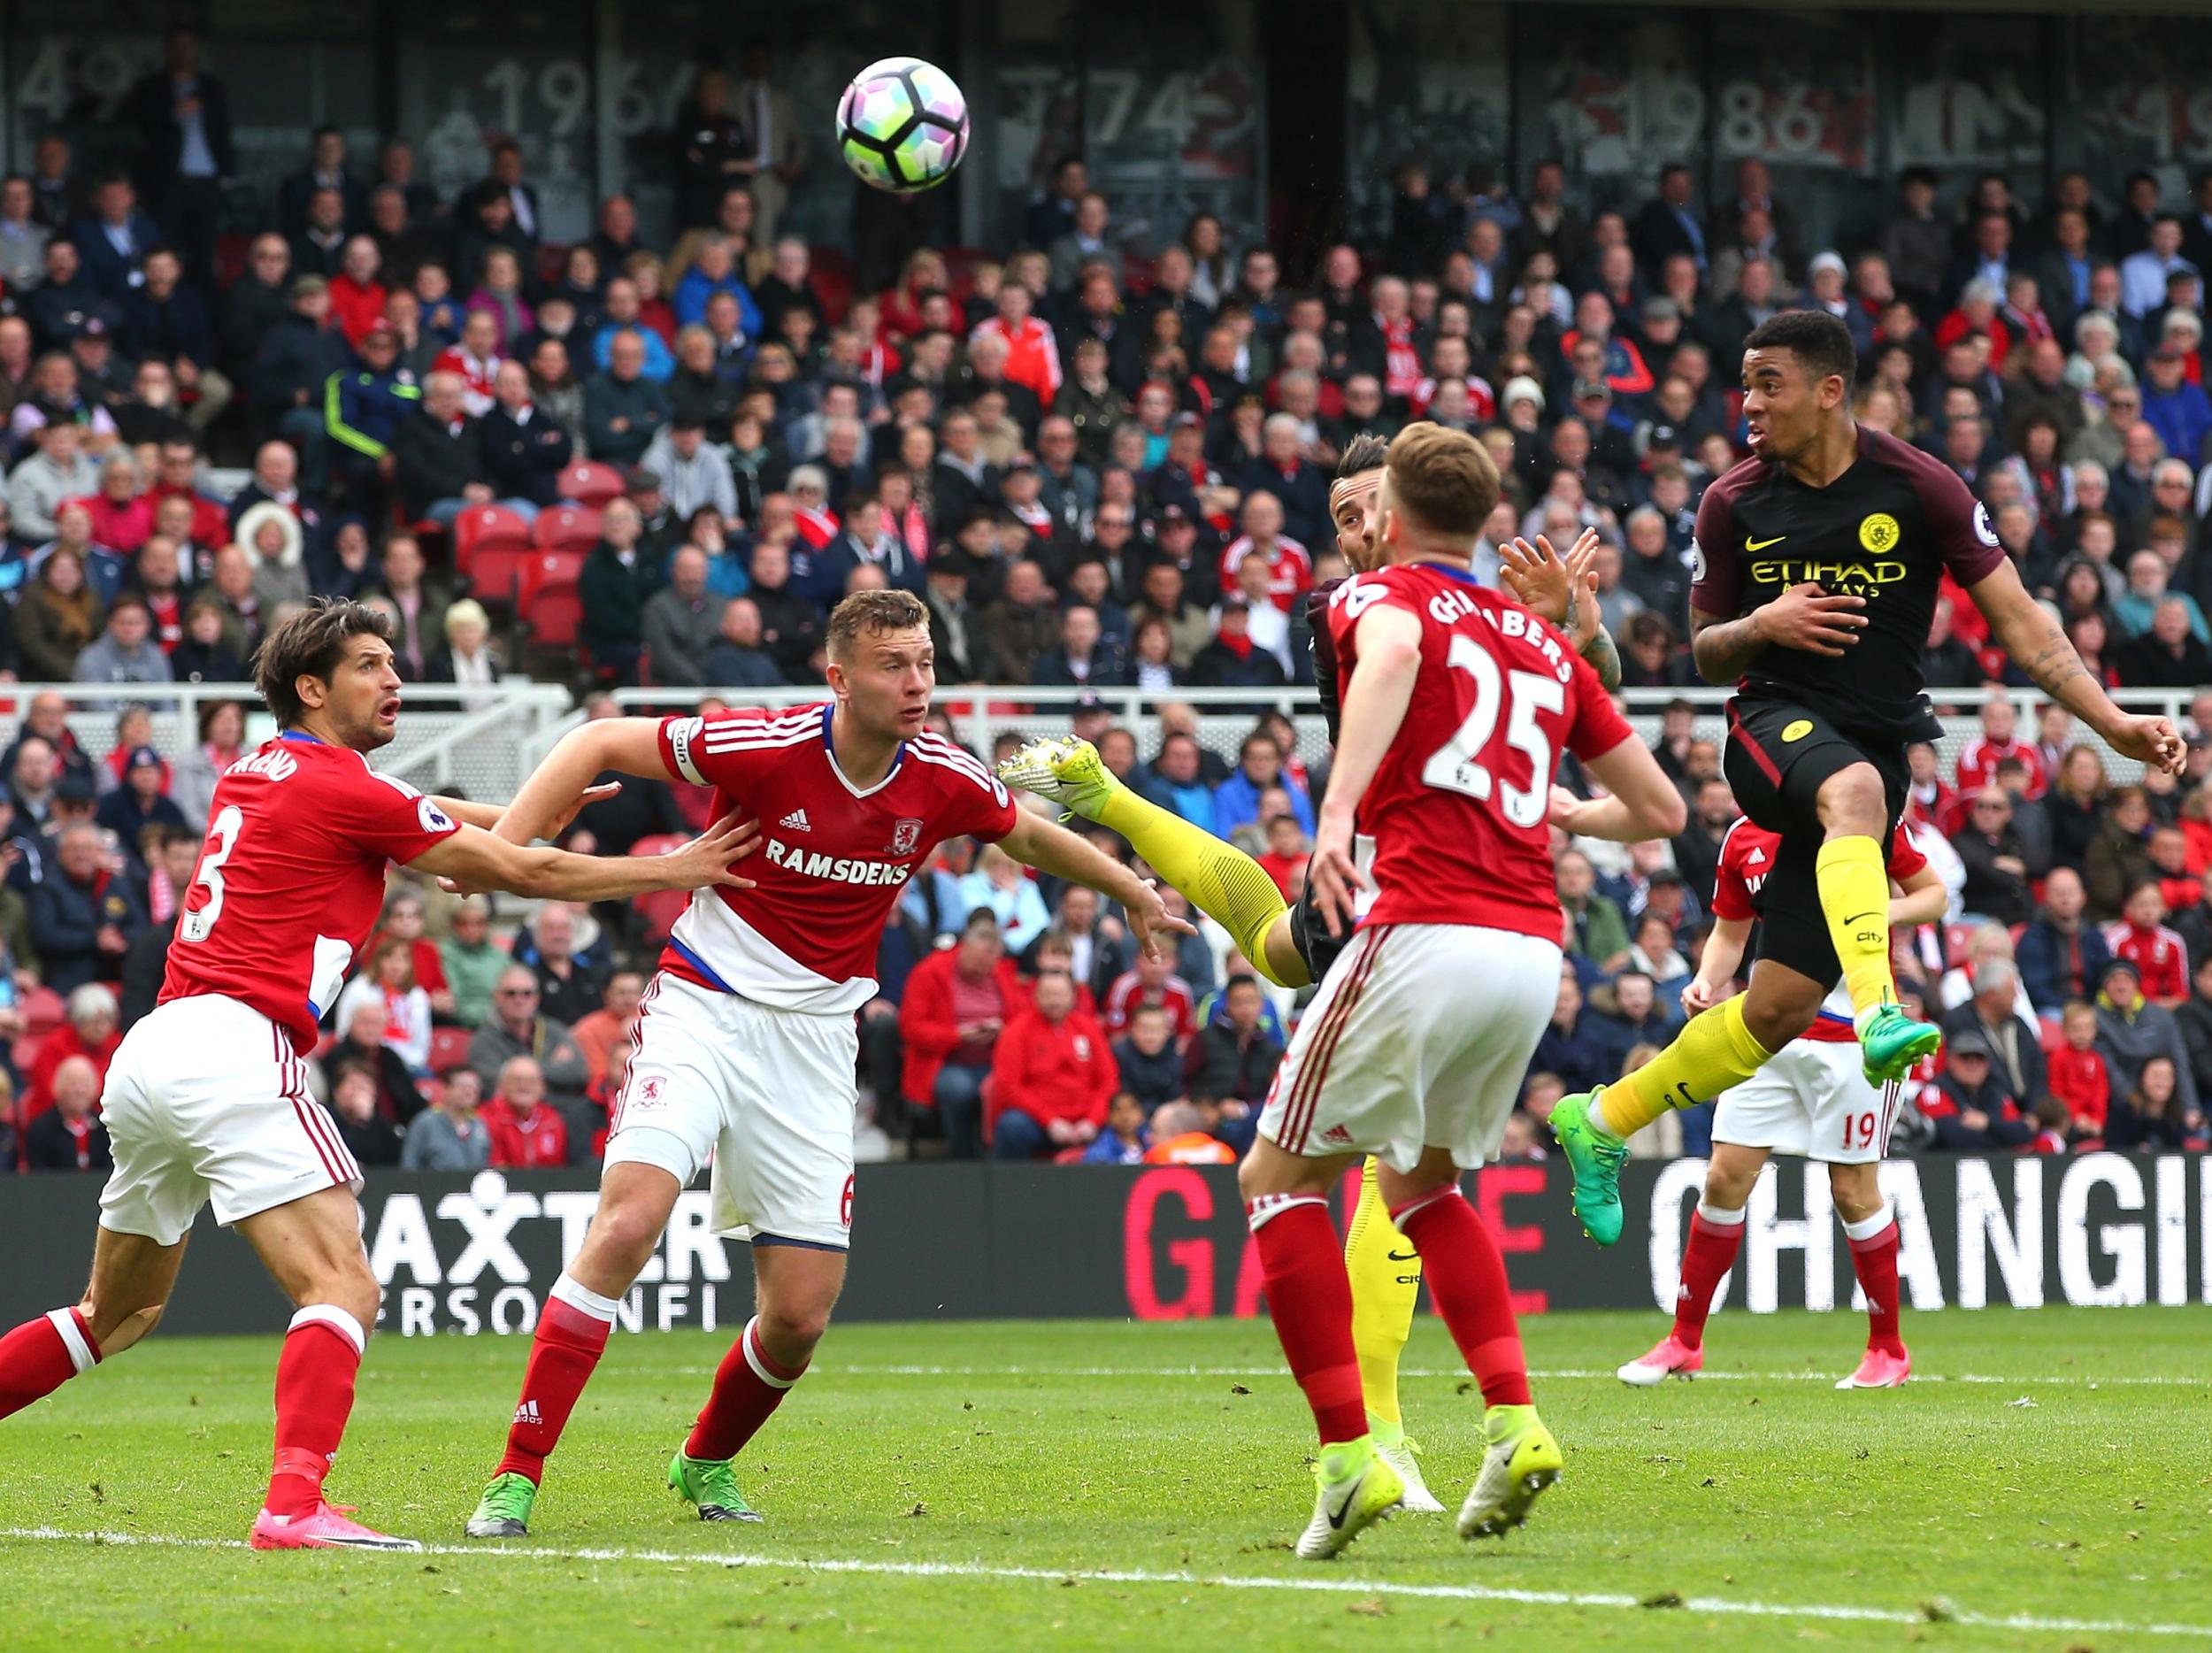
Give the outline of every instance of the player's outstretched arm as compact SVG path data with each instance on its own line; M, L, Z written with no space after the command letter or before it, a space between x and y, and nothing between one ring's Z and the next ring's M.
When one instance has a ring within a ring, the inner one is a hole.
M663 857L587 857L548 847L517 843L467 824L408 863L465 891L503 890L526 897L587 902L625 899L649 891L695 888L713 885L748 887L752 883L730 869L757 843L758 824L733 814L713 824L699 836Z
M1118 903L1126 913L1131 931L1148 957L1163 957L1161 938L1170 933L1196 934L1194 926L1168 913L1156 888L1083 838L1041 815L1025 809L1018 811L1014 826L997 846L1018 862L1053 875L1082 883Z
M1420 665L1421 622L1411 612L1398 607L1371 607L1358 618L1355 637L1358 663L1344 700L1340 731L1325 798L1317 816L1315 848L1308 869L1317 908L1332 937L1346 934L1355 919L1355 891L1371 881L1356 865L1354 852L1356 811L1402 727L1416 687Z
M1584 801L1564 788L1552 788L1550 821L1573 835L1632 843L1676 836L1686 825L1686 808L1679 792L1640 740L1632 735L1600 756L1585 761L1585 766L1610 796Z
M496 827L508 806L504 805L435 795L432 800L452 819L488 831ZM620 790L619 782L587 787L571 801L565 811L541 836L556 837L585 806L616 795Z
M641 778L666 780L672 778L658 748L660 720L649 718L614 718L589 720L563 736L490 826L498 836L512 843L526 843L555 834L574 812L596 775L610 771Z
M2003 559L1968 590L2008 654L2047 694L2073 712L2123 755L2177 775L2185 764L2185 750L2175 726L2165 717L2131 714L2116 706L2082 661L2057 620L2029 595L2010 559Z

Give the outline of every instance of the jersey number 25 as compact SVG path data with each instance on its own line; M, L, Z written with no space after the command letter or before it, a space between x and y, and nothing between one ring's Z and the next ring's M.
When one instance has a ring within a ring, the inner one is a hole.
M1536 719L1540 712L1561 713L1565 708L1565 687L1553 676L1527 672L1502 672L1495 658L1471 638L1456 633L1449 642L1446 663L1454 671L1466 673L1473 680L1473 700L1467 714L1448 742L1432 752L1421 772L1423 783L1485 801L1496 797L1501 811L1510 825L1523 829L1535 826L1546 819L1555 757L1549 739ZM1526 790L1500 782L1480 757L1492 741L1502 715L1507 745L1530 758L1532 783Z

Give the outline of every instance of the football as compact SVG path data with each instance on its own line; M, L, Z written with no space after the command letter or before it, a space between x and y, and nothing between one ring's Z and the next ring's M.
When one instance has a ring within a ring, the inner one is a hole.
M867 184L892 192L912 192L939 185L956 170L968 145L971 123L964 97L955 80L935 65L914 58L896 57L876 61L860 72L843 92L837 113L837 144L849 167Z

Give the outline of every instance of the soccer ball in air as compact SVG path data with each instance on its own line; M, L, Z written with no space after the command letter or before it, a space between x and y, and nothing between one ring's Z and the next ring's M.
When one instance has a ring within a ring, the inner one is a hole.
M848 166L867 184L892 192L913 192L938 185L952 173L964 154L971 132L965 97L951 77L933 65L913 58L897 57L877 61L860 72L844 91L837 113L837 142Z

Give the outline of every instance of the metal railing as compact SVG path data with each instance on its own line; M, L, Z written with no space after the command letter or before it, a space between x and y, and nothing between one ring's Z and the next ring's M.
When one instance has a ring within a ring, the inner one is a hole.
M398 736L375 760L379 768L428 789L459 789L476 798L509 797L556 741L586 715L562 685L512 679L488 688L424 683L405 688ZM935 699L962 741L980 753L1009 730L1026 735L1064 730L1079 699L1094 693L1118 722L1132 730L1147 757L1156 749L1159 714L1171 703L1191 709L1202 744L1231 755L1261 708L1280 711L1293 722L1301 757L1313 762L1326 754L1326 727L1311 688L1248 689L1192 688L1157 693L1123 686L1089 690L1064 687L940 685ZM195 742L201 709L213 701L236 700L247 707L250 746L276 733L251 684L106 685L0 684L0 745L14 741L33 697L52 692L67 703L69 726L85 749L98 757L113 749L121 708L146 708L157 749L173 757ZM818 684L767 689L620 689L611 697L624 711L637 714L687 709L709 697L744 705L788 705L821 700L828 691ZM1678 689L1634 689L1624 696L1632 723L1647 740L1656 736L1666 706L1678 699L1693 707L1695 735L1717 741L1725 734L1722 710L1732 691L1700 686ZM1938 754L1948 764L1978 731L1978 708L1993 696L2014 701L2024 736L2032 735L2039 694L1977 688L1943 692L1937 700L1959 713L1946 717ZM2164 713L2185 724L2193 690L2118 690L2114 698L2131 710ZM2107 750L2106 768L2116 781L2136 779L2141 767Z

